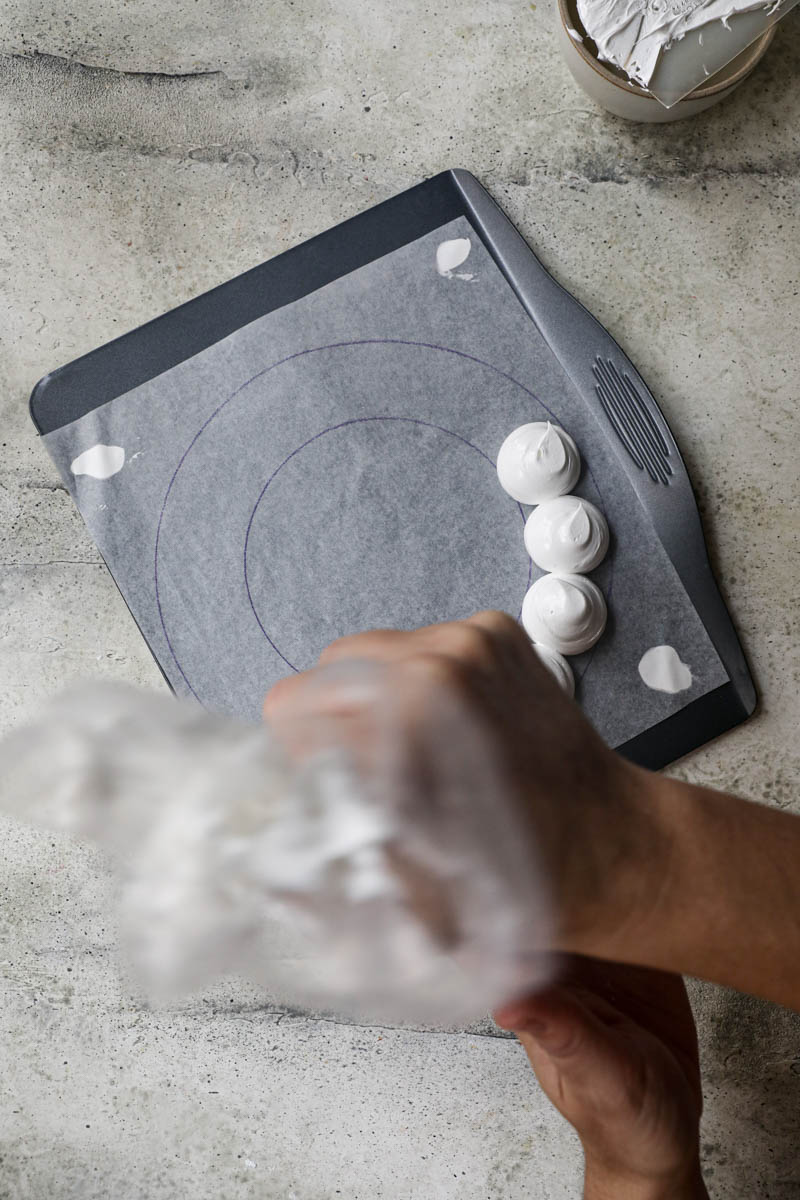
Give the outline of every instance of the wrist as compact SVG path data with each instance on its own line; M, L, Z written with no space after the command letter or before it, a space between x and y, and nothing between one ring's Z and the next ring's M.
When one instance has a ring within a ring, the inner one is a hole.
M568 881L571 895L561 910L568 914L561 931L559 950L619 961L639 962L639 952L651 943L654 921L665 920L680 854L675 850L678 838L674 799L671 788L682 786L631 764L615 755L609 778L597 792L597 812L587 814L590 823L597 826L596 834L589 833L603 854L586 871L586 862L580 863L583 888Z
M585 1170L583 1200L708 1200L708 1193L703 1180L699 1160L695 1161L684 1171L656 1179L649 1179L619 1171L602 1164L595 1164L587 1157Z

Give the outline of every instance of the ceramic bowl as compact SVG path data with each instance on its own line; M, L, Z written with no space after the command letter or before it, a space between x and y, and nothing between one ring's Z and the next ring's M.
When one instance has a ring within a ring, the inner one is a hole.
M591 51L585 41L577 40L573 33L581 30L574 0L558 0L558 33L560 45L568 66L575 80L595 102L618 117L637 122L671 122L695 115L728 97L747 78L769 47L775 32L774 25L725 67L684 98L668 109L643 88L629 83L626 76L614 67L600 62Z

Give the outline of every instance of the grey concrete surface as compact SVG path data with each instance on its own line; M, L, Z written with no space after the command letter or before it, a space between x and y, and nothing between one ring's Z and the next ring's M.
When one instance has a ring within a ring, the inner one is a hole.
M755 720L681 763L675 773L800 812L798 539L800 150L800 16L785 21L764 64L732 100L689 124L655 128L628 126L598 111L575 87L556 53L551 5L495 0L436 6L410 0L370 6L331 0L70 2L4 0L0 19L0 725L15 726L70 679L105 676L161 687L160 678L27 419L26 396L41 373L445 166L467 166L491 188L554 273L602 319L634 358L668 414L696 482L718 571L758 680L763 702ZM146 1197L447 1200L565 1200L580 1193L580 1159L574 1137L539 1095L519 1047L486 1027L450 1034L346 1025L283 1010L232 981L167 1012L148 1012L124 984L116 958L108 879L98 858L82 847L4 822L0 871L0 1196L24 1200ZM698 983L693 988L705 1066L704 1162L714 1200L800 1197L800 1019L775 1008Z

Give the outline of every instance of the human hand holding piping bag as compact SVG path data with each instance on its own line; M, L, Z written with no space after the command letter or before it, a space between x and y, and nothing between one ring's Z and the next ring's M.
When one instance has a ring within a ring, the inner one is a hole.
M553 918L551 949L705 978L800 1010L800 819L790 814L637 768L607 748L577 706L560 691L516 622L504 613L486 612L466 620L408 632L380 631L340 639L322 654L319 667L279 682L266 697L264 711L269 726L310 727L325 723L356 761L369 753L370 713L395 694L403 701L385 706L394 724L391 733L409 791L433 784L430 761L412 759L416 738L448 707L465 726L456 748L441 745L442 751L472 756L475 763L490 755L496 772L486 778L502 784L514 809L516 841L529 850L549 892ZM338 685L332 667L360 663L382 665L364 694ZM436 737L443 744L448 726L439 721Z
M412 725L437 709L439 697L456 696L500 764L519 819L520 837L528 836L549 889L554 919L552 947L566 956L564 974L548 989L501 1007L498 1022L517 1031L545 1091L578 1132L587 1156L586 1200L693 1200L707 1195L699 1172L698 1141L701 1094L694 1024L680 973L693 974L800 1009L800 819L636 768L606 748L577 707L564 696L538 660L517 623L500 613L481 613L468 620L409 632L381 631L339 640L324 653L316 670L281 682L267 695L264 717L273 724L325 717L338 723L338 736L362 754L359 700L339 698L336 687L317 688L318 672L338 663L365 661L383 663L382 689L402 688L418 701L396 716Z
M484 733L490 730L489 749L508 767L507 780L525 826L545 850L544 861L561 913L559 941L584 930L601 901L603 879L626 848L634 859L636 830L631 829L625 764L607 751L577 709L551 680L516 623L501 614L483 613L466 622L429 628L410 634L382 631L338 641L321 656L320 671L284 681L267 696L264 716L278 726L286 721L295 733L318 726L321 718L338 723L337 736L358 743L373 727L359 710L358 694L345 685L338 689L329 668L348 661L377 661L390 668L382 683L411 698L406 717L412 722L437 709L437 693L453 691ZM516 1032L549 1099L578 1132L586 1156L585 1197L590 1200L693 1200L706 1196L699 1165L699 1121L702 1104L696 1033L684 985L679 976L572 955L564 958L554 985L502 1007L494 1016L499 1024ZM624 834L613 850L600 830L611 822ZM583 846L567 833L576 824L595 831ZM429 895L423 899L423 918L434 922ZM612 908L607 918L610 933L619 919ZM351 748L359 759L370 748L360 744ZM409 747L412 740L398 730L397 737ZM552 801L559 802L555 821Z
M369 773L376 759L381 770L393 758L394 773L383 793L425 789L446 757L491 761L498 793L491 800L498 826L503 816L511 817L514 840L527 845L528 863L542 872L558 922L555 944L566 949L602 922L611 936L637 899L630 891L627 864L647 849L634 843L650 834L643 824L635 821L629 766L608 750L577 707L565 697L537 658L519 624L503 613L486 611L467 620L423 628L410 633L382 630L341 639L323 651L317 668L281 681L267 694L263 711L268 724L280 737L304 742L320 730ZM382 750L375 754L375 712L384 713ZM380 668L362 692L358 668ZM613 896L607 878L613 870L616 885ZM617 830L614 841L608 837L609 826Z

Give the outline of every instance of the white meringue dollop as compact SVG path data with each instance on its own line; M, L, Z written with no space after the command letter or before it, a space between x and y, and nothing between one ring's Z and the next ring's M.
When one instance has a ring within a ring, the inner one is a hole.
M573 671L566 658L556 650L544 645L533 643L532 648L544 666L548 670L565 693L571 697L575 695L575 683Z
M643 682L651 689L673 694L690 689L694 681L690 667L682 661L676 650L672 646L660 645L648 649L642 657L638 665L638 670Z
M608 524L602 512L590 502L574 495L567 495L544 502L531 513L525 525L524 536L526 548L533 561L545 571L560 573L586 573L595 569L606 556L610 540Z
M443 242L437 247L436 256L436 265L439 275L447 278L452 277L456 269L463 264L470 255L472 246L470 238L458 238Z
M574 486L580 474L581 460L577 445L567 432L549 422L534 422L519 427L506 438L499 451L497 461L498 478L503 489L521 504L536 504L565 494Z
M599 587L583 575L575 574L556 575L548 574L537 580L526 594L522 608L522 623L529 637L534 641L566 655L580 654L594 646L605 630L607 619L607 608L604 596Z

